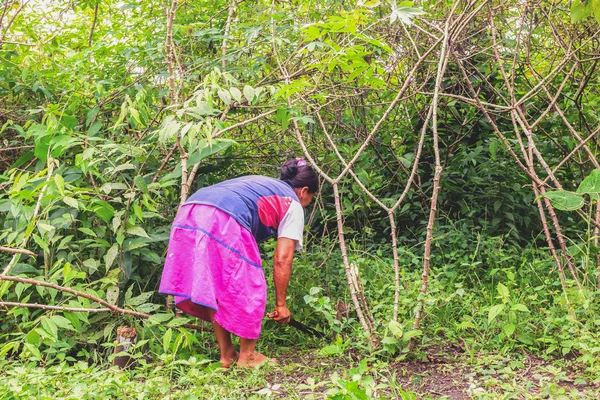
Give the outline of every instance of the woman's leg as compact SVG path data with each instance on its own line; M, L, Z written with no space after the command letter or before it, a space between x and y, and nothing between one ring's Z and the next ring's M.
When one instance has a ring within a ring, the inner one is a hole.
M238 367L253 367L262 364L266 362L273 363L276 361L271 359L260 353L255 350L257 339L246 339L240 337L240 350L238 362Z
M213 315L215 311L209 308L210 317L212 322L213 328L220 350L220 361L223 367L226 368L230 367L238 358L239 356L232 343L230 332L225 329L214 320Z
M213 309L207 308L213 327L214 332L220 349L220 361L223 367L228 368L236 361L239 367L247 367L251 368L262 364L268 362L272 364L277 362L275 359L270 359L261 353L255 351L257 339L252 339L240 338L240 353L236 351L233 345L230 332L224 328L214 320L213 316L215 312Z

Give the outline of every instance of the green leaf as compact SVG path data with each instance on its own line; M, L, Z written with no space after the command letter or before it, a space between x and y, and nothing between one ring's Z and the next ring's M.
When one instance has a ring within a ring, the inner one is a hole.
M190 319L188 318L176 318L172 320L166 325L169 327L177 327L181 326L190 322Z
M328 345L330 346L326 346L319 351L319 352L321 355L330 356L339 354L342 352L340 348L336 345Z
M596 21L600 24L600 0L591 0L591 8L595 17Z
M134 179L134 183L137 188L144 193L148 194L148 188L145 179L141 176L136 176Z
M310 116L304 116L300 117L294 117L290 119L293 121L295 121L300 123L304 126L310 124L315 124L315 123L314 119Z
M41 343L41 336L37 330L38 328L30 331L27 335L25 339L26 343L28 343L37 346Z
M496 160L497 158L497 153L500 146L498 141L494 140L489 145L489 149L490 155L493 160Z
M36 360L40 360L40 362L43 358L40 351L39 350L36 346L30 343L24 343L23 348L24 346L24 349L23 353L27 352L25 350L29 351Z
M129 163L123 163L125 164L120 164L113 169L111 173L111 175L112 175L118 172L125 170L135 169L135 167L133 164Z
M577 190L577 193L588 194L592 199L596 200L600 200L600 169L595 169L582 181ZM597 2L600 3L600 0Z
M158 313L160 314L155 314L151 316L150 317L147 321L152 324L158 324L163 323L169 320L173 317L173 313Z
M224 150L232 145L237 142L229 139L214 139L210 145L205 141L201 141L199 145L199 150L191 155L188 161L190 166L196 164L202 160L210 156L220 152Z
M9 353L14 353L18 352L20 346L20 342L19 341L15 341L13 342L9 342L4 345L0 350L0 356L2 357Z
M100 121L95 121L91 126L88 131L88 135L91 137L93 137L101 130L102 126L102 122ZM88 148L88 150L90 149L94 150L92 148Z
M505 324L503 327L503 329L505 333L508 337L512 336L515 331L516 327L516 325L512 324L508 323L510 324Z
M497 288L497 290L499 294L502 298L508 298L509 296L509 291L507 287L503 284L502 283L498 283Z
M231 103L231 95L229 92L229 91L221 89L222 90L218 90L218 95L225 105L230 105Z
M143 221L144 217L143 212L141 208L138 204L134 204L133 207L134 213L138 218L139 220Z
M107 288L106 295L106 300L109 304L113 305L117 305L118 300L119 296L119 287L115 285L114 285Z
M231 87L229 91L231 95L236 102L241 103L242 99L242 94L240 90L234 87Z
M583 197L575 193L567 191L561 190L551 191L546 192L543 196L549 199L552 205L556 208L560 210L570 211L574 211L579 209L584 206L584 201Z
M250 86L246 85L243 90L244 97L247 99L248 103L250 103L251 104L255 96L255 90Z
M84 261L83 264L87 269L88 270L88 274L91 275L95 273L98 269L100 264L100 261L93 259L88 259Z
M112 205L104 201L100 200L96 200L91 207L91 208L96 215L108 223L113 217L115 213L115 210Z
M525 305L521 304L516 304L511 307L512 312L513 311L530 312L528 308Z
M118 244L115 243L110 247L105 256L105 260L106 270L108 271L112 265L117 256L119 252L119 248Z
M18 299L20 299L23 291L28 287L32 286L31 285L18 282L15 286L15 294L16 294Z
M141 312L149 314L161 308L161 304L148 303L144 303L146 304L142 304L139 306L135 307L135 310Z
M52 145L52 149L51 154L54 158L58 158L62 156L68 149L80 143L79 139L66 135L60 135L55 137L50 141L50 145Z
M55 230L55 227L51 225L39 222L37 225L41 233L44 234Z
M139 236L147 238L151 238L149 236L143 228L139 226L132 226L128 228L127 228L126 232L131 235Z
M0 285L0 298L1 298L7 293L9 288L12 286L12 282L8 281L3 281Z
M64 196L63 199L62 199L65 204L73 208L78 209L79 209L78 203L76 199L73 198L68 196Z
M391 345L395 345L399 343L398 339L397 339L394 337L389 337L387 336L383 338L382 343L384 344Z
M586 18L591 15L590 14L591 10L587 8L588 7L579 0L573 0L571 7L571 22L574 23L578 22Z
M60 175L58 174L54 176L54 181L59 192L63 197L64 195L64 178Z
M310 304L312 302L316 300L317 299L313 296L309 295L305 295L304 298L303 298L306 304Z
M291 120L291 116L286 108L279 108L276 114L276 121L280 123L281 123L283 131L284 130L286 130Z
M45 136L40 139L40 140L36 142L34 149L34 154L40 161L45 162L46 162L48 155L48 151L50 146L50 142L52 138L51 136Z
M378 6L379 6L380 2L379 0L376 0L372 1L367 1L362 4L363 7L368 8L374 8Z
M488 315L488 324L495 320L496 317L502 312L504 308L504 304L498 304L491 307L490 307Z
M403 334L402 326L396 321L393 320L389 322L388 327L393 335L398 338L402 338Z
M147 302L155 292L151 291L149 292L145 292L137 296L130 299L126 302L126 305L131 306L138 306Z
M414 337L418 337L422 335L422 330L409 330L411 331L407 331L403 336L403 340L407 341L413 338Z
M417 16L426 14L422 9L418 7L414 7L406 6L395 7L395 3L390 16L390 23L394 23L397 19L406 25L411 26L413 22L413 19Z
M75 331L75 329L70 321L66 318L62 316L58 315L52 315L51 319L58 327L69 330L74 331Z
M170 347L173 331L170 327L165 333L163 337L163 349L164 353L168 353L168 351Z
M100 109L99 107L94 107L87 113L86 118L86 126L89 126L92 120L94 120Z
M175 120L175 116L171 115L168 115L163 122L162 128L159 132L159 141L163 143L174 138L178 133L181 126L179 122Z
M96 233L92 230L88 228L78 228L78 230L90 236L97 237Z
M189 109L192 113L196 114L199 116L210 115L214 113L215 111L211 106L210 104L205 101L201 100L197 100L197 106Z
M49 245L48 245L47 241L43 240L40 236L36 234L32 234L32 237L38 246L45 251L48 252L50 251Z
M121 212L113 217L111 224L112 230L115 234L120 229L123 223L122 219L121 218ZM121 241L120 243L118 239L117 242L120 246L121 245Z
M106 194L108 194L113 190L127 190L128 188L126 184L118 182L114 183L106 183L99 189L102 191Z
M58 327L57 327L56 323L49 318L45 316L41 318L41 324L45 332L49 334L50 336L56 340L57 340Z

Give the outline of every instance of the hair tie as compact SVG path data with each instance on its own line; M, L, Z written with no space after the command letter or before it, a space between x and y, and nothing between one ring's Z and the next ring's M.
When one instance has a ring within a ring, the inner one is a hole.
M296 159L297 161L297 167L299 167L307 165L306 160L303 158L298 158Z

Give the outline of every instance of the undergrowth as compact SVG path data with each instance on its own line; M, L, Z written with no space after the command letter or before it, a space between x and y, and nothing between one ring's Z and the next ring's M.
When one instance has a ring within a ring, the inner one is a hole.
M578 289L574 284L564 291L545 251L534 247L522 248L502 237L491 237L454 227L440 234L436 246L455 249L434 256L428 295L423 299L426 311L421 330L412 329L414 308L420 299L420 254L413 248L401 247L402 286L398 321L391 321L394 282L389 280L392 261L381 246L368 252L351 247L351 260L359 268L380 335L380 348L371 349L352 312L342 263L339 253L322 251L331 244L325 242L300 255L295 261L288 299L296 319L327 334L324 340L310 337L300 331L265 320L258 350L282 358L282 365L252 372L234 371L223 372L218 367L218 350L210 331L196 332L182 327L183 323L199 322L167 312L157 303L155 317L145 321L105 314L79 316L35 310L13 309L2 318L5 328L12 323L25 329L3 329L3 354L1 396L5 398L90 398L99 394L121 398L232 398L275 395L280 397L305 398L309 395L319 398L416 398L398 382L403 371L393 366L397 363L430 363L438 357L456 358L473 372L473 397L493 398L510 384L505 381L526 367L527 356L544 360L557 371L565 371L566 365L576 366L578 373L567 380L584 385L598 385L600 349L598 292L590 284ZM114 330L120 324L134 325L138 332L138 341L130 352L134 362L130 370L118 371L108 368L115 355ZM538 393L569 394L561 384L561 374L534 390ZM272 286L270 270L273 245L268 242L263 248L267 280ZM530 391L513 382L510 392L522 397ZM294 357L309 357L304 364ZM87 322L89 330L81 329Z

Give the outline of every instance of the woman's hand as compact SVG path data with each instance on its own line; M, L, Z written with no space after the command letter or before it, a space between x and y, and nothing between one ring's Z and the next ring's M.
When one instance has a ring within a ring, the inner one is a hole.
M276 306L274 311L266 315L268 316L268 317L273 319L274 320L279 323L285 324L289 323L291 318L291 314L288 308L284 305L285 306Z

